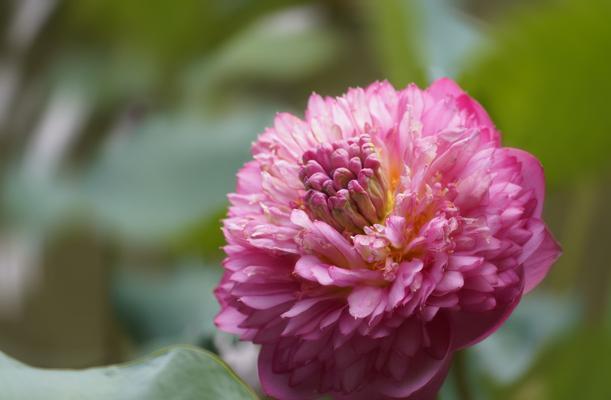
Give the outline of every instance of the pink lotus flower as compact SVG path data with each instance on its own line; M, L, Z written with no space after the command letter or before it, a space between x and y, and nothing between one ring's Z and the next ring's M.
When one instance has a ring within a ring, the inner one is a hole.
M278 114L273 128L267 129L253 145L253 158L238 174L237 193L229 195L231 206L223 227L227 243L224 276L215 293L223 308L215 320L219 328L261 345L259 373L264 391L279 399L314 399L326 393L337 399L433 399L444 378L454 352L490 336L509 315L524 294L536 287L561 252L541 218L544 193L544 175L540 163L525 151L500 147L500 135L481 106L449 79L440 79L423 91L413 84L398 92L387 82L375 83L365 89L350 89L346 95L334 99L311 95L304 121L289 114Z

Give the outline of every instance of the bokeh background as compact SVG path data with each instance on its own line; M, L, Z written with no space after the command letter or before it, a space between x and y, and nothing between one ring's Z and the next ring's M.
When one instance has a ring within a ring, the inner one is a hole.
M565 251L541 287L527 296L509 321L491 338L461 354L441 393L441 399L611 399L611 208L611 1L605 0L217 0L147 1L93 0L5 0L0 2L0 351L38 367L78 368L124 362L171 344L188 343L219 353L244 379L256 387L256 348L215 331L212 319L218 307L211 292L220 275L222 236L219 228L237 169L248 159L250 144L279 110L301 114L310 92L338 96L346 89L384 78L400 88L412 81L424 87L437 77L451 76L484 105L504 135L505 144L526 149L542 159L547 177L546 219Z

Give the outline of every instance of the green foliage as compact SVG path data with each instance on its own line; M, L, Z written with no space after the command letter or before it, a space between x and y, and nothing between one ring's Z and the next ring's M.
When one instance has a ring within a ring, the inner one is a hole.
M247 27L229 40L218 51L210 61L210 70L205 71L208 78L213 79L220 76L224 78L239 77L244 74L248 77L257 77L277 81L286 81L301 77L319 69L332 59L340 49L340 40L336 32L316 22L316 18L310 21L306 19L312 15L306 10L296 10L282 15L268 16Z
M198 118L166 118L158 117L148 122L131 135L118 137L103 150L89 171L83 178L82 192L86 203L91 205L94 216L101 225L128 240L150 243L170 240L180 235L197 221L206 219L224 205L226 193L232 190L235 184L235 173L248 158L248 147L243 145L253 139L271 119L272 113L260 107L256 112L239 113L233 118L210 120L204 121Z
M386 78L397 87L402 87L411 82L415 82L421 85L425 84L424 70L422 64L422 50L418 46L418 19L413 2L404 2L397 0L382 0L378 1L362 1L363 11L369 20L370 28L370 42L375 55L379 60L379 67L383 72L382 76Z
M219 265L203 265L196 261L187 260L177 265L163 265L153 274L154 268L148 265L130 266L123 266L117 269L113 277L111 289L111 299L118 317L129 332L131 337L146 350L154 349L174 343L185 343L196 344L209 341L216 330L213 320L219 308L213 293L214 288L220 279L222 271Z
M222 224L222 219L224 219L227 213L227 206L223 206L216 212L211 213L211 216L202 220L191 228L186 230L186 233L179 237L174 242L174 246L179 253L195 254L200 255L206 260L210 262L219 261L223 256L222 248L225 243L221 228Z
M608 329L594 328L590 327L582 329L554 343L543 354L534 366L521 382L510 387L504 388L495 393L493 398L501 400L537 399L542 400L605 399L611 398L611 385L609 385L609 372L611 368L611 343L609 339L611 333Z
M608 151L611 147L611 120L608 116L609 96L611 92L611 81L608 77L609 71L608 56L611 52L611 25L608 21L611 14L611 2L604 0L585 0L581 1L563 1L556 5L538 9L529 8L507 19L492 35L491 50L477 61L473 68L467 71L461 81L473 96L482 102L504 135L505 144L526 149L540 158L546 169L548 180L555 184L567 184L572 181L608 168Z
M79 35L104 47L110 44L118 44L125 49L141 51L155 56L156 62L171 65L179 65L195 53L209 51L242 27L262 15L302 2L298 0L259 0L225 1L221 2L194 0L184 0L179 3L158 1L151 2L139 0L132 1L98 0L79 1L72 0L67 2L64 15L66 32Z
M257 396L221 361L211 353L190 347L180 346L161 351L147 358L121 365L83 370L46 370L29 367L14 360L0 353L0 386L2 390L2 398L14 400L105 400L111 399L122 400L200 400L204 399L227 400L256 400Z
M472 360L481 375L488 376L499 382L507 384L519 380L522 376L535 362L548 341L560 336L577 320L578 309L574 298L555 296L542 290L539 290L526 296L514 312L500 329L493 335L483 342L472 349L473 356Z

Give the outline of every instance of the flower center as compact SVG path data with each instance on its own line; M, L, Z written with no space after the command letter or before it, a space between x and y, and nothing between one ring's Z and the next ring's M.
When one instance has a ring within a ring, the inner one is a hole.
M378 223L385 218L388 195L388 186L384 177L377 151L369 135L363 134L362 136L321 144L315 149L306 151L302 157L303 163L300 172L300 178L307 190L303 200L307 210L313 218L326 222L340 231L348 233L361 233L364 227Z

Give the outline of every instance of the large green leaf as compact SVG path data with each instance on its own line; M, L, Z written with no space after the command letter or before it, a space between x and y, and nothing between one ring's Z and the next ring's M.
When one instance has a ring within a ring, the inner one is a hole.
M82 370L48 370L29 367L0 353L0 382L1 398L15 400L188 400L252 400L258 398L225 364L212 354L195 348L181 346L162 351L148 358L127 364Z
M611 146L611 120L608 109L611 84L607 55L611 53L611 25L609 21L611 2L605 0L554 1L552 6L542 7L532 6L512 15L493 32L491 46L461 81L464 85L488 110L503 133L506 144L527 149L540 158L547 171L548 180L556 184L563 183L597 173L609 167L608 151Z
M200 233L212 235L211 254L219 246L220 228L218 222L220 211L226 207L226 194L235 188L235 174L249 157L249 144L273 118L273 108L258 105L254 110L243 111L237 108L232 116L206 118L177 115L152 117L134 129L112 138L102 147L88 169L77 179L66 177L51 178L43 182L32 179L14 168L6 181L6 191L0 193L0 203L7 207L15 224L26 225L35 229L52 228L67 220L85 216L105 231L117 234L121 239L144 244L156 244L173 240L182 240L185 233L198 228L214 216L216 229Z
M226 194L234 189L236 172L249 157L248 145L272 118L273 112L268 108L259 106L255 111L236 111L232 118L205 119L186 117L154 117L130 134L118 138L102 150L83 180L84 203L91 207L94 216L99 224L118 233L122 238L144 243L156 243L173 238L222 208L226 203Z

